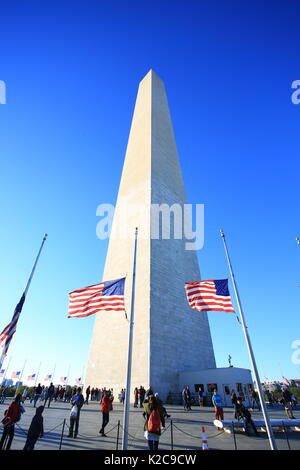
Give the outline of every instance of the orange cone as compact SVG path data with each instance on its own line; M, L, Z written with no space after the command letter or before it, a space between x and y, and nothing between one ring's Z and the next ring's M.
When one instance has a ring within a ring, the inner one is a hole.
M206 435L205 428L206 427L202 426L202 450L209 450L207 439Z

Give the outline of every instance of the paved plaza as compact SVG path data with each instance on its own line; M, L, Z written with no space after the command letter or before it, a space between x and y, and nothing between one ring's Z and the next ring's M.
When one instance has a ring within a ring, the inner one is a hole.
M44 437L37 442L35 450L59 450L61 444L61 450L106 450L113 451L117 449L121 450L123 414L123 405L119 403L114 403L114 409L110 414L110 421L106 429L107 437L100 437L99 431L102 420L99 402L91 402L83 407L80 418L79 433L76 439L68 438L68 431L70 408L70 404L59 402L52 402L51 407L44 410ZM173 450L179 451L200 450L202 445L202 427L204 424L210 450L235 450L235 444L233 435L216 429L213 424L214 412L212 407L200 408L196 406L189 412L185 412L182 406L174 405L167 405L167 411L172 417L166 420L166 427L161 436L159 449L171 451L173 442ZM129 429L128 450L147 450L147 443L143 435L144 420L142 415L143 409L131 407L129 418ZM26 411L22 416L21 420L16 426L15 435L12 445L12 450L22 449L24 445L28 428L35 411L32 404L27 400L25 404ZM267 434L260 431L260 437L248 437L242 432L236 432L236 445L238 450L270 450ZM300 432L287 432L291 450L300 450ZM276 432L275 436L278 448L282 450L288 450L288 443L284 432ZM284 410L281 408L270 410L270 417L276 419L285 418ZM233 415L233 408L224 408L225 419L231 419ZM6 400L6 404L0 404L0 418L10 401ZM262 415L258 412L252 412L253 419L261 419ZM300 419L300 407L294 413L296 418ZM64 420L66 420L63 437L62 433Z

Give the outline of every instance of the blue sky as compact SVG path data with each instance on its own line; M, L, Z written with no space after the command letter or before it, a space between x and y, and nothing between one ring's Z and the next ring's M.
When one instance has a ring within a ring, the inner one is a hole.
M300 366L292 363L292 341L299 339L300 251L294 237L300 236L299 213L299 142L300 107L291 103L292 81L300 79L299 54L299 5L294 1L142 1L12 1L2 5L0 80L6 81L7 103L0 106L0 153L1 165L0 218L0 329L8 323L24 288L44 232L50 233L8 354L11 359L9 372L22 369L26 359L24 377L35 372L41 362L41 378L51 373L56 363L56 381L70 369L70 381L83 374L89 350L94 318L67 319L68 291L101 281L107 243L96 238L96 209L99 203L115 203L139 80L152 68L165 82L189 203L205 203L205 246L198 254L202 276L207 279L229 277L219 229L225 230L237 281L261 378L299 377ZM226 366L229 353L235 366L251 368L242 332L235 317L217 311L209 316L218 367Z

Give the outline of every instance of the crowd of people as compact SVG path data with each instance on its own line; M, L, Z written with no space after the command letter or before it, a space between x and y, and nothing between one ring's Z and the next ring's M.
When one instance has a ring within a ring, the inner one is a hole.
M37 409L28 430L24 450L33 450L38 439L43 436L43 412L45 407L50 408L52 400L70 404L69 438L76 438L78 434L81 410L84 404L89 405L89 400L99 402L102 415L102 422L99 434L106 438L105 429L109 422L110 413L113 409L114 394L112 389L86 387L84 396L81 386L55 386L51 382L48 388L39 384L31 389L25 388L22 394L18 392L5 411L2 421L3 431L0 443L0 450L9 450L14 436L15 425L21 418L24 409L23 405L27 399ZM144 427L144 436L147 441L149 450L157 450L161 433L165 426L166 419L170 417L158 393L154 393L151 385L147 390L142 386L134 388L134 400L133 407L139 407L143 409ZM250 427L256 436L258 434L249 409L244 404L245 396L239 395L232 389L231 394L231 401L234 408L234 419L243 420L248 435ZM282 404L289 419L295 419L293 412L296 400L287 387L283 387L278 402ZM212 395L212 401L216 420L224 421L224 414L222 398L215 388ZM187 385L182 391L182 400L185 411L191 411L192 399L192 393ZM257 407L259 411L261 407L257 392L251 391L252 411ZM203 406L203 389L198 390L199 406ZM125 389L120 390L119 399L122 404L125 400ZM6 389L2 387L0 391L1 402L5 395Z

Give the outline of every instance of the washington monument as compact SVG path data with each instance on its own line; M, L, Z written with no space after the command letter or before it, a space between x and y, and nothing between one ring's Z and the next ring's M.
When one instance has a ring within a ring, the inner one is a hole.
M152 205L183 205L187 202L164 84L151 69L140 83L138 91L120 184L103 275L103 282L125 277L125 300L126 312L130 311L135 226L139 231L137 248L131 388L150 385L164 400L168 393L178 391L178 373L185 371L214 368L216 365L208 320L205 312L200 313L190 308L186 300L184 283L201 280L196 250L186 250L186 239L172 236L168 239L150 237L153 221ZM116 395L126 384L129 321L122 312L99 312L96 316L87 369L85 384L97 387L113 388ZM124 223L124 210L126 214L126 227ZM133 207L143 208L134 212Z

